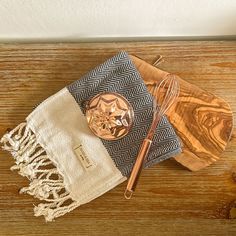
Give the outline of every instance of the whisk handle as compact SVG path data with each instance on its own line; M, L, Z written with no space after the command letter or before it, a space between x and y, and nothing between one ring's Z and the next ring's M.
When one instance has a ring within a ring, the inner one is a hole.
M138 155L135 163L130 176L124 195L126 199L130 199L137 185L140 174L141 174L142 168L148 155L152 142L152 140L145 138L143 142Z

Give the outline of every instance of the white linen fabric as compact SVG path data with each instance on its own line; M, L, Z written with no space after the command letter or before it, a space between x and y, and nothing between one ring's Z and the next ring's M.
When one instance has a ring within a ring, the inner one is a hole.
M47 202L35 207L35 216L44 215L46 220L49 221L72 210L79 205L84 204L103 194L120 183L126 180L114 163L100 139L92 134L88 126L85 118L78 105L66 87L47 99L36 108L26 119L27 123L20 124L17 128L4 136L1 141L5 144L4 148L10 151L16 160L16 165L11 169L18 169L20 174L29 178L31 181L29 187L22 188L20 192L25 192L35 196ZM82 145L83 151L93 164L92 168L86 169L82 165L81 161L76 154L75 149L78 145ZM45 168L50 165L51 168Z

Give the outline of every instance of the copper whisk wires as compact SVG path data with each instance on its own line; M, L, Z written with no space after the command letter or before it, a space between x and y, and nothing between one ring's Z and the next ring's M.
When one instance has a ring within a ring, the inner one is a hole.
M156 127L159 122L161 118L170 108L179 96L180 88L179 83L176 77L176 75L171 74L167 74L163 80L159 83L156 83L152 93L153 97L153 122L149 130L148 136L147 137L151 139L153 137Z

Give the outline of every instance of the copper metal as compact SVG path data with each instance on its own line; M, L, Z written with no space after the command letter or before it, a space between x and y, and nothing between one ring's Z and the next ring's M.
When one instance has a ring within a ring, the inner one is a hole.
M149 152L152 142L155 131L162 117L170 108L176 100L179 95L179 90L180 90L178 81L175 75L168 74L160 83L155 86L153 93L154 98L153 99L153 120L146 137L143 142L138 155L130 176L124 195L126 199L130 199L136 188L138 181L140 175L144 164Z
M121 138L128 134L132 126L134 118L134 114L133 109L128 100L119 94L117 93L109 92L107 93L102 93L97 95L91 99L87 105L86 110L86 116L89 127L93 133L97 136L106 140L116 140Z

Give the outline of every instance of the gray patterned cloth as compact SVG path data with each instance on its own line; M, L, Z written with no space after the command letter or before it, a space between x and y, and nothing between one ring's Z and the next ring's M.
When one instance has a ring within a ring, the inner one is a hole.
M67 87L69 91L75 99L82 110L85 114L85 103L101 92L115 92L124 96L131 104L134 110L134 124L130 132L124 138L114 141L101 140L123 176L129 177L139 151L142 141L146 136L151 123L153 115L152 110L152 97L148 91L138 71L127 53L122 51L102 64L98 66L85 75L80 79L71 84ZM173 128L166 117L163 117L156 131L154 138L145 166L145 168L174 156L181 152L181 146L178 138Z

